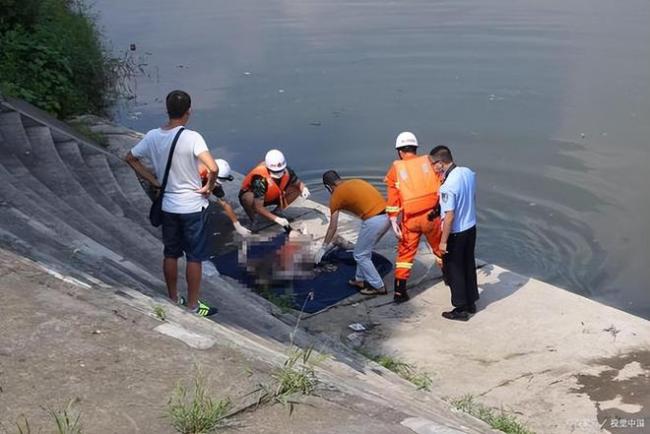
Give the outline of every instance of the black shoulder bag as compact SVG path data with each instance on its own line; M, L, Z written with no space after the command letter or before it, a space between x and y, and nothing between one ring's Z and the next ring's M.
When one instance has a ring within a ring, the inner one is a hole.
M162 209L162 202L167 183L173 155L177 142L184 129L182 126L175 136L172 143L169 154L159 195L154 201L150 210L149 217L151 224L155 227L159 227L162 223L163 212Z

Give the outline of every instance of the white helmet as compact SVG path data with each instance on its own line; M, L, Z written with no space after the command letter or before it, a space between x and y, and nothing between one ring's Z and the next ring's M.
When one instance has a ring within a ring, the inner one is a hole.
M406 131L400 133L397 137L395 147L397 149L408 146L418 147L418 142L416 136L410 132Z
M215 159L215 162L218 168L218 176L217 174L218 181L231 181L234 179L231 173L231 169L229 164L226 160L220 159Z
M273 150L268 151L265 157L265 164L268 169L272 172L280 173L284 171L287 165L286 160L282 152L276 149L271 149Z

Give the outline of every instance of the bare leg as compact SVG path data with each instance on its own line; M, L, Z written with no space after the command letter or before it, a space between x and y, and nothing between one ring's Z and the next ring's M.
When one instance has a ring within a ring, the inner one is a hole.
M199 295L202 273L202 262L197 262L192 261L186 263L186 278L188 290L188 296L187 307L190 309L194 309L198 305Z
M176 302L178 298L177 282L178 268L178 259L170 257L165 257L163 261L163 271L166 284L168 291L168 295L170 299L174 302Z
M244 192L239 198L240 203L244 209L249 218L252 223L256 214L254 204L254 196L253 192Z

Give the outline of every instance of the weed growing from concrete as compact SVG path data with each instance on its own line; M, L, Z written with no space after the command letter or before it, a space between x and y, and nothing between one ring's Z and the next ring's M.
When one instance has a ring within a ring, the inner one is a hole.
M171 421L173 426L179 433L186 434L200 434L213 432L218 429L224 426L224 422L231 405L230 398L215 400L208 395L207 386L207 379L198 371L193 379L192 386L178 385L168 403L167 414Z
M78 400L73 398L64 409L60 410L52 409L47 410L54 420L56 425L56 434L81 434L82 430L80 422L80 412L74 408Z
M17 430L18 430L18 434L31 434L31 429L28 421L26 417L23 414L23 420L21 421L16 422Z
M154 314L159 320L164 321L165 321L167 317L167 313L165 309L162 305L155 305L153 309Z
M464 395L463 397L451 400L450 402L455 408L471 415L486 422L493 428L509 434L536 434L527 428L519 422L515 416L508 414L502 409L498 411L488 407L476 401L472 395Z
M269 385L260 385L258 391L261 392L258 404L266 404L276 402L292 405L290 400L291 396L298 394L303 395L312 395L317 387L319 381L315 372L315 367L325 359L321 356L314 356L313 348L292 350L283 365L272 373L273 384Z
M383 355L374 355L362 349L357 350L366 357L372 360L387 369L395 373L404 379L414 384L418 390L422 390L431 391L432 379L429 373L418 370L415 365L403 361L391 356Z

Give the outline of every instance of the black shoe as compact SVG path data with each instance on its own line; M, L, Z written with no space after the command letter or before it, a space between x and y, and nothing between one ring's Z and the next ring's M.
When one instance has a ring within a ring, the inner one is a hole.
M442 313L442 317L452 320L465 321L469 320L470 316L469 312L461 308L455 308L455 309L445 312Z
M477 308L475 303L473 303L469 305L468 306L466 310L466 311L471 314L475 314L477 312Z
M394 293L394 297L393 299L394 303L399 304L406 302L410 300L410 297L406 291L402 292L396 292Z
M394 303L398 304L402 303L407 302L410 298L407 292L406 285L407 281L402 279L395 279L394 284L394 297L393 299Z

